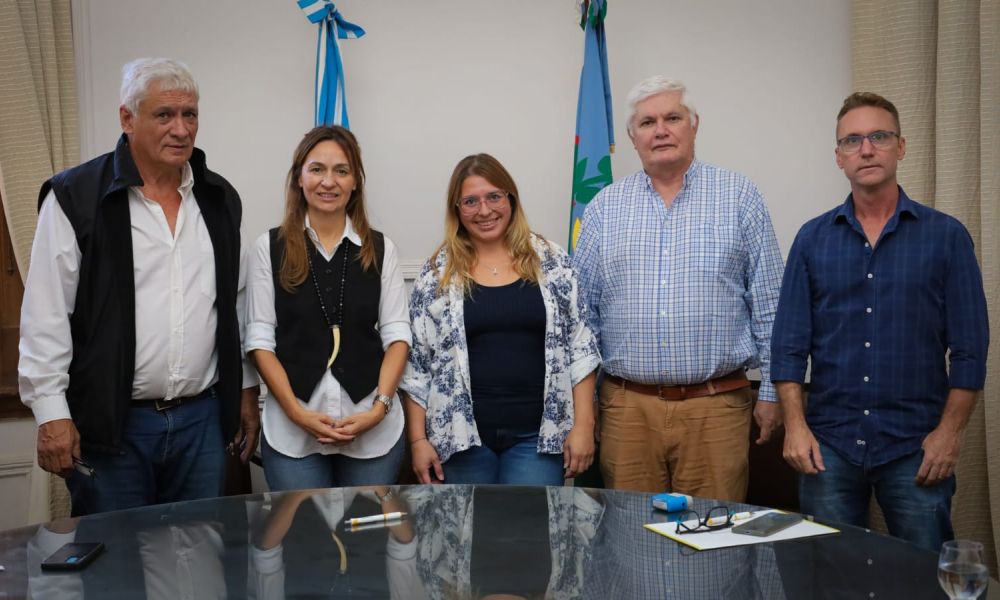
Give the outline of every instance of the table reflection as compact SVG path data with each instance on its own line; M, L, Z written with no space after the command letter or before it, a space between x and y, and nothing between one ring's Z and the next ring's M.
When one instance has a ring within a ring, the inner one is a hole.
M436 485L407 487L312 490L188 502L70 519L0 533L0 598L244 598L267 599L303 598L484 599L656 598L701 599L837 599L846 598L943 599L936 580L936 555L899 540L848 526L838 535L699 552L643 529L645 523L667 520L670 516L650 508L650 495L568 487L550 488ZM65 543L103 541L107 550L81 572L56 574L40 571L41 561ZM397 512L409 513L403 520L351 529L344 519ZM717 503L696 498L692 508L703 513ZM735 512L753 507L730 505Z
M604 516L592 549L593 558L586 587L586 598L621 598L648 599L656 598L749 600L762 598L780 600L786 598L774 551L775 545L765 544L698 552L642 528L644 524L669 519L667 514L650 509L649 495L603 492L601 496L605 506ZM716 505L715 501L695 500L692 508L703 515ZM749 510L749 505L731 504L730 508L735 511Z
M412 576L405 587L396 589L393 597L446 599L457 598L580 598L584 592L586 565L591 555L591 545L604 509L596 494L577 488L506 488L499 486L429 486L408 490L404 495L415 516L415 550L408 560L413 566L399 564Z
M252 589L259 598L280 599L291 597L343 597L374 589L368 582L384 580L387 573L387 565L397 561L399 556L407 556L414 537L412 523L408 518L385 527L371 527L354 530L344 525L345 519L397 511L407 512L405 502L394 498L381 502L373 489L339 489L297 491L271 495L266 493L260 501L249 501L252 526L251 571ZM371 547L382 543L381 553Z
M154 600L170 600L180 598L227 598L227 590L240 587L238 581L228 581L225 565L239 550L225 547L224 536L226 532L237 535L245 530L245 520L225 515L217 501L198 501L138 510L104 514L80 519L62 519L38 526L34 536L27 542L26 563L28 589L31 598L93 598L138 596ZM64 544L75 541L103 541L107 549L93 564L80 572L43 572L40 563Z

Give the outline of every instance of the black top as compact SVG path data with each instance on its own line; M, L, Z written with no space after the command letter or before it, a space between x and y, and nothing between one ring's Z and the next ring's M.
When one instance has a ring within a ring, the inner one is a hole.
M279 279L285 245L276 228L270 231L271 256L277 326L275 354L287 373L294 393L301 400L308 401L326 370L327 361L333 349L333 338L322 309L316 289L317 284L331 322L341 326L341 344L338 355L329 370L356 404L376 389L383 356L381 337L377 328L381 290L381 266L384 254L384 239L380 231L370 230L376 251L376 268L363 269L360 258L360 248L345 237L330 261L326 261L306 234L306 247L310 255L314 271L291 294L281 287ZM343 303L343 315L339 315L341 279L343 274L344 254L349 249Z
M493 287L474 284L464 304L464 318L468 350L474 418L484 443L492 448L496 429L501 427L510 432L537 432L542 418L545 371L544 351L546 318L544 303L538 286L520 280L508 285Z

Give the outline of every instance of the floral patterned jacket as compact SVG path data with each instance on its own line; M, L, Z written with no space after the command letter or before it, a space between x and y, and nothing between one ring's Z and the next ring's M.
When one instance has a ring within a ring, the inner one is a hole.
M445 265L445 254L443 250L425 264L413 287L410 302L413 343L401 387L426 411L425 427L428 439L444 463L452 454L482 444L473 416L467 344L464 326L464 298L462 286L454 281L441 294L438 289L439 276ZM532 233L532 245L541 262L540 288L546 314L543 416L539 433L538 452L550 454L562 453L565 439L573 425L573 405L572 388L599 366L600 357L596 338L586 323L586 308L578 292L578 285L568 255L556 245Z

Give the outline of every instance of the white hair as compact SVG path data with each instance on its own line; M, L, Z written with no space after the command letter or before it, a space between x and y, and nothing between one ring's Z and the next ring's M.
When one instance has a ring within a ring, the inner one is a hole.
M636 115L636 105L649 98L664 93L680 93L680 104L689 110L689 116L692 128L697 126L699 118L698 112L687 91L685 84L678 80L669 78L659 75L654 75L643 80L636 84L629 92L626 99L629 115L627 122L627 130L631 136L633 121Z
M120 93L121 104L131 115L136 115L139 105L148 93L149 89L153 83L158 83L161 91L173 91L178 90L192 95L197 102L199 95L198 88L190 71L184 63L170 59L162 58L142 58L131 61L122 67L122 83Z

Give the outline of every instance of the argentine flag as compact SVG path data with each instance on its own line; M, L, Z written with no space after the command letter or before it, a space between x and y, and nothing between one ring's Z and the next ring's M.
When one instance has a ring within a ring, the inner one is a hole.
M580 80L575 141L571 212L568 248L571 254L575 248L585 208L598 192L613 181L610 155L614 149L613 117L607 59L604 21L607 10L606 0L583 0L581 25L585 33L584 59Z
M297 0L297 4L311 23L319 25L317 52L315 90L315 125L338 125L349 128L344 85L343 67L338 40L359 38L366 34L364 29L345 20L338 11L334 3L328 0Z

